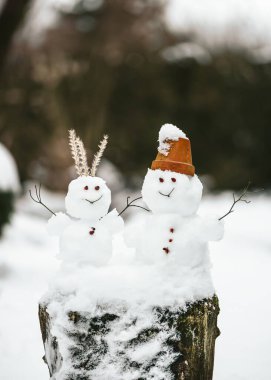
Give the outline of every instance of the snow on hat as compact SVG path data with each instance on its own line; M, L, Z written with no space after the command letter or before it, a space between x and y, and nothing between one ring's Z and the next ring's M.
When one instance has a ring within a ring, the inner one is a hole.
M195 168L192 164L192 156L191 151L190 140L186 136L184 132L175 126L171 124L164 124L161 128L159 134L159 142L158 153L156 159L152 162L151 169L169 170L175 172L192 176L195 174Z

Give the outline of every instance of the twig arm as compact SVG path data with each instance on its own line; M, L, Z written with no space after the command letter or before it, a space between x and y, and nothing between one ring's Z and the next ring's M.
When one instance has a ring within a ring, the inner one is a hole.
M134 205L133 203L138 200L141 199L142 199L142 197L138 197L129 202L130 196L127 197L126 207L117 215L119 216L123 214L129 207L135 207L143 209L148 212L150 211L150 210L142 206L138 205Z
M247 185L244 189L241 194L237 199L234 193L233 194L233 202L228 212L223 215L223 216L218 219L219 221L223 219L229 215L230 214L234 212L234 206L239 202L243 202L248 203L252 202L243 198L247 195L250 184L250 182L249 181Z
M33 197L31 190L29 190L29 194L32 200L36 203L40 204L44 207L52 214L55 216L57 215L47 206L42 202L41 197L41 185L40 183L38 188L36 184L35 187L35 192L36 198Z

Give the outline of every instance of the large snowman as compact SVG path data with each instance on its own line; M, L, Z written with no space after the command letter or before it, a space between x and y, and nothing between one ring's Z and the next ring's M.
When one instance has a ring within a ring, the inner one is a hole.
M126 235L128 245L136 247L136 257L140 262L172 265L193 268L209 268L208 241L213 241L221 239L223 235L223 222L220 222L216 216L212 216L203 218L197 215L198 210L202 195L202 184L195 173L195 169L192 163L190 141L180 129L170 124L166 124L161 127L159 134L159 140L158 155L146 175L144 181L142 189L142 197L152 213L148 214L137 228L131 228L137 233L132 235L129 229Z
M58 235L60 239L60 252L59 256L65 264L75 264L79 265L90 264L97 266L105 265L111 257L112 253L112 239L114 234L122 230L123 226L123 221L115 209L108 213L111 202L111 192L103 179L95 176L97 168L107 143L107 136L104 137L99 147L100 148L93 161L92 168L88 167L85 150L82 141L76 136L74 131L70 131L70 144L72 155L75 161L75 167L79 176L69 184L68 191L65 201L66 210L69 216L61 212L52 216L48 222L48 230L53 235Z

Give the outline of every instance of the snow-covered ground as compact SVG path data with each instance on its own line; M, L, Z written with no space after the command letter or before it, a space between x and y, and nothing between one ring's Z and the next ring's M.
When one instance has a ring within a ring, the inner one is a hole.
M270 280L271 258L271 244L269 215L271 196L260 194L252 196L252 204L238 204L236 212L226 219L226 232L223 242L212 243L211 248L214 281L220 300L221 311L219 321L221 336L217 339L214 380L270 380L269 364L271 335L271 306L269 302L271 294ZM43 350L37 315L39 299L47 288L47 283L57 270L58 262L55 257L57 250L57 241L47 235L45 228L46 220L28 211L24 204L14 216L12 225L6 229L5 237L0 243L0 375L1 380L44 380L49 378L46 365L42 362ZM231 193L225 193L219 196L206 196L202 202L201 213L213 213L224 214L231 203Z

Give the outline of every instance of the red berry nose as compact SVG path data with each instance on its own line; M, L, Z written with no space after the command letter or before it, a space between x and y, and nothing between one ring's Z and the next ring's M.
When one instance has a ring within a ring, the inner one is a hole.
M95 190L97 190L97 192L100 188L100 186L95 186Z
M173 240L174 239L169 239L170 244Z
M170 251L167 247L164 247L163 250L167 255Z
M95 229L93 226L89 232L90 235L93 235L95 231Z
M85 185L84 190L88 190L88 186L86 186Z
M170 228L170 232L173 233L174 232L174 228Z
M174 182L176 182L176 178L172 177L174 178L171 178L172 182L176 183Z
M164 179L163 178L159 178L160 183L161 182L164 182Z

